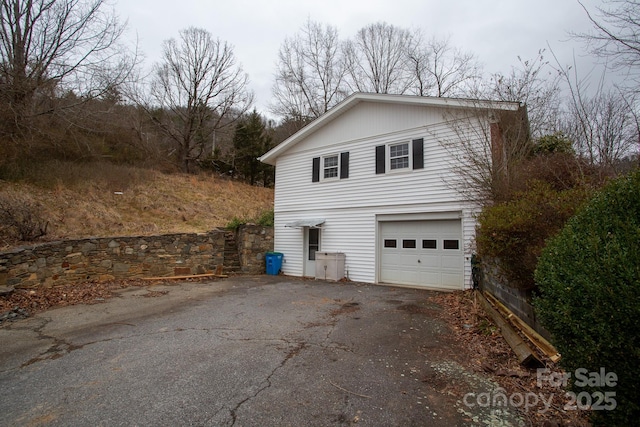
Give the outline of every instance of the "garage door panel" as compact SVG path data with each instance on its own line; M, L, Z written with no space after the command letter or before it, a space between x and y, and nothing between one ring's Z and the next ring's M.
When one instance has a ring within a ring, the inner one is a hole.
M421 283L426 283L424 284L433 283L437 283L441 281L440 273L436 271L430 272L426 271L422 271L424 272L421 272L420 277Z
M405 254L400 258L402 258L402 262L401 264L402 266L412 268L419 264L418 262L419 258L416 254Z
M398 266L402 262L402 258L400 253L399 252L395 253L392 253L384 251L382 255L383 257L382 266L385 267L393 268L394 266Z
M462 248L462 229L460 220L426 220L424 221L404 221L382 222L380 226L380 266L379 277L382 282L411 285L424 287L461 289L463 287L464 255Z
M409 255L401 253L391 254L385 257L385 261L383 264L383 268L394 269L401 269L407 267L413 267L418 264L418 257L413 254Z
M427 255L429 256L424 256L420 257L421 263L421 268L426 268L424 269L433 268L439 269L441 266L441 257L434 255Z
M461 275L457 273L451 274L443 272L442 275L442 287L447 288L449 288L460 289L461 285L460 276Z
M451 269L458 270L463 268L462 254L457 253L454 255L444 255L440 257L441 263L441 267L444 269Z
M381 277L382 282L394 283L414 283L419 280L418 272L401 268L390 268L385 270L383 275Z

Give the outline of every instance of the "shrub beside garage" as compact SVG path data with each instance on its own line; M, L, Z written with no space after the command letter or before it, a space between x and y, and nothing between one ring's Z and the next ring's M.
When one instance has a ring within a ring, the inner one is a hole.
M478 218L479 225L476 237L479 257L498 260L501 268L509 281L508 286L526 290L535 288L534 273L540 255L548 237L557 234L567 222L592 194L590 188L583 186L562 190L555 189L548 183L541 181L534 181L527 190L519 193L511 200L485 208Z
M576 395L582 392L583 402L596 404L602 392L615 397L616 409L592 411L595 425L635 425L640 417L640 180L640 169L631 174L613 181L589 202L571 219L557 236L549 241L542 253L535 274L539 296L533 300L540 319L553 336L555 344L563 356L561 364L573 376L569 386ZM582 369L591 372L601 372L601 367L616 374L618 380L613 387L586 385L575 379L575 370ZM601 405L611 409L611 405L601 401Z

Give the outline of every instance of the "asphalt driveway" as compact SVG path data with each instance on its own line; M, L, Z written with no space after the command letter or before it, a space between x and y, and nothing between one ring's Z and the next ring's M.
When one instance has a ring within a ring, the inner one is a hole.
M331 283L274 276L241 276L217 281L128 288L103 303L60 308L0 326L0 425L154 426L167 425L226 426L323 426L340 425L397 426L522 425L516 414L490 412L485 408L466 406L450 389L451 384L474 393L492 390L496 385L481 375L466 371L459 362L466 352L452 340L449 328L436 316L441 308L428 301L429 291L425 291L349 283Z

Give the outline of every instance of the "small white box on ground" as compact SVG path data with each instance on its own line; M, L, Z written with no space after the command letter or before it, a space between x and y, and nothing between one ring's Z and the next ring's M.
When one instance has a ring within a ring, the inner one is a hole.
M315 278L317 279L338 281L345 277L345 253L316 252L316 261L315 259L316 273Z

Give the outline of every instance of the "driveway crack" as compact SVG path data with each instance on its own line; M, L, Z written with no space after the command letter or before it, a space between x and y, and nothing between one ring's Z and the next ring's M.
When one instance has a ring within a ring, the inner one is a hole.
M37 335L37 340L48 340L53 342L46 351L31 359L23 363L19 368L22 368L43 360L59 358L75 350L84 347L74 345L63 339L50 335L44 334L43 329L51 322L51 318L43 317L41 324L32 329Z
M260 388L250 395L236 404L234 408L230 410L230 415L232 419L231 427L235 425L237 421L237 413L241 406L258 396L263 391L271 387L271 378L275 375L277 371L284 367L288 361L294 357L307 347L306 342L298 342L285 356L283 360L272 370L262 382Z

